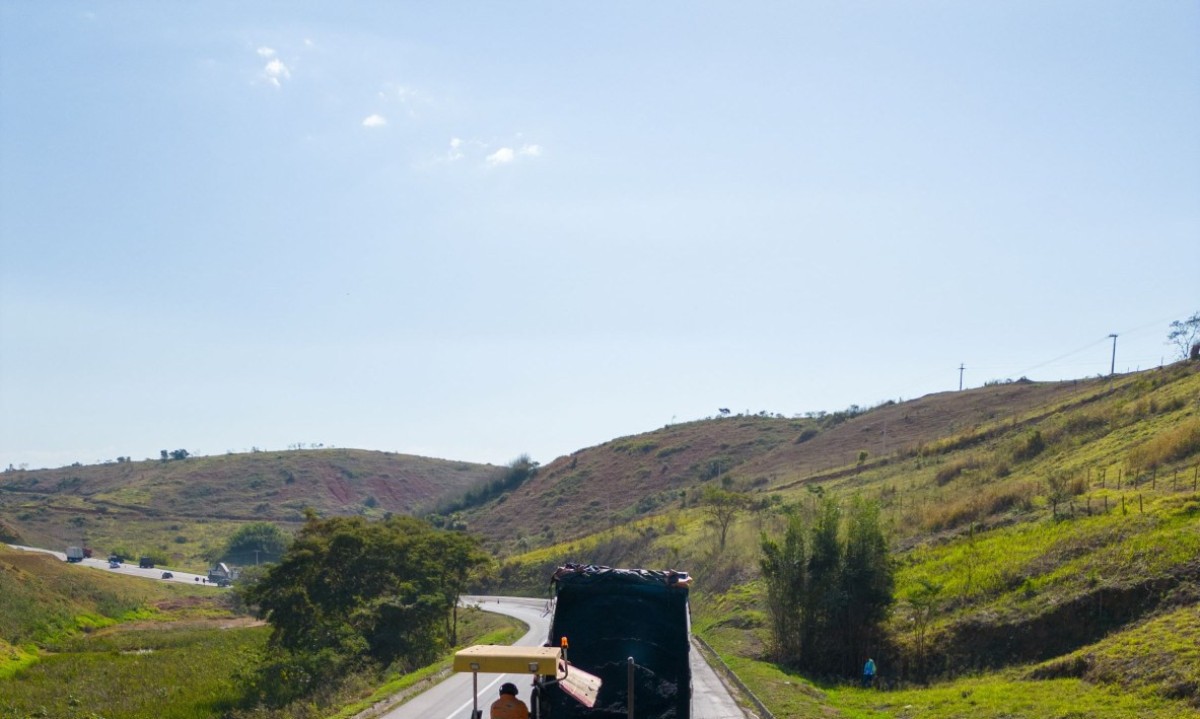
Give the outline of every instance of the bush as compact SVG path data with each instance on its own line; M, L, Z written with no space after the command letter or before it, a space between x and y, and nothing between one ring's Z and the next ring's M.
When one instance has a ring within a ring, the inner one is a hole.
M1046 443L1040 431L1035 430L1019 441L1017 446L1013 452L1013 456L1016 461L1026 461L1032 459L1042 453L1046 448Z
M1154 469L1169 463L1185 459L1200 452L1200 417L1183 423L1176 427L1158 434L1147 442L1131 450L1129 454L1129 462L1131 466L1142 469Z

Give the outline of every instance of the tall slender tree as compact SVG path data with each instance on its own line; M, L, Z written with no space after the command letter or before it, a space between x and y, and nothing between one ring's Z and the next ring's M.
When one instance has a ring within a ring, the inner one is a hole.
M803 653L802 634L803 604L807 583L807 558L805 548L805 528L799 515L791 514L789 518L782 546L764 533L761 540L762 556L760 566L767 585L767 602L768 614L771 618L774 643L773 650L777 660L792 661Z

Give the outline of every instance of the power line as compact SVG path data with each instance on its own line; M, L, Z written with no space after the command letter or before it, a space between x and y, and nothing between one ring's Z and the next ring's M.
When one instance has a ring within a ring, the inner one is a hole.
M1108 337L1106 336L1087 345L1050 360L1040 363L1018 373L1020 376L1024 376L1031 371L1054 363L1080 353L1108 341Z

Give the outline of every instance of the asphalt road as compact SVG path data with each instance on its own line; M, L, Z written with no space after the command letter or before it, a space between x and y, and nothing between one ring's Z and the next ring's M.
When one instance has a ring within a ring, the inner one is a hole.
M183 572L174 569L162 567L143 569L134 564L123 563L118 568L110 568L107 559L95 558L86 558L75 564L75 566L84 567L160 581L168 581L180 583L203 584L208 576ZM19 550L49 554L65 562L67 556L62 552L18 545L7 545ZM162 579L162 575L166 571L172 572L173 578L166 580Z
M474 703L473 674L457 673L389 712L381 715L381 719L470 719ZM692 719L746 719L746 714L740 709L716 674L694 648L690 655L693 679ZM548 635L550 618L546 600L508 597L463 597L464 604L477 605L482 609L513 616L531 627L515 644L519 646L540 646ZM479 674L477 687L478 705L486 718L489 706L498 695L498 688L502 682L511 681L521 689L521 700L528 700L529 677L522 674L512 675Z

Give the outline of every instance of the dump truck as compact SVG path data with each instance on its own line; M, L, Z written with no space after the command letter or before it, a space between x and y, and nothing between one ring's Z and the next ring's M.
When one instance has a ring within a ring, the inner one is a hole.
M539 691L543 704L554 719L573 717L592 719L629 717L631 713L631 693L636 715L661 719L690 719L691 695L689 587L691 579L687 572L612 568L603 566L566 564L552 575L553 612L547 646L565 648L570 664L601 679L595 705L587 708L556 684L549 684Z
M236 568L232 568L224 563L219 563L214 567L209 569L207 577L208 582L217 584L217 586L224 587L230 586L240 575L240 571Z

